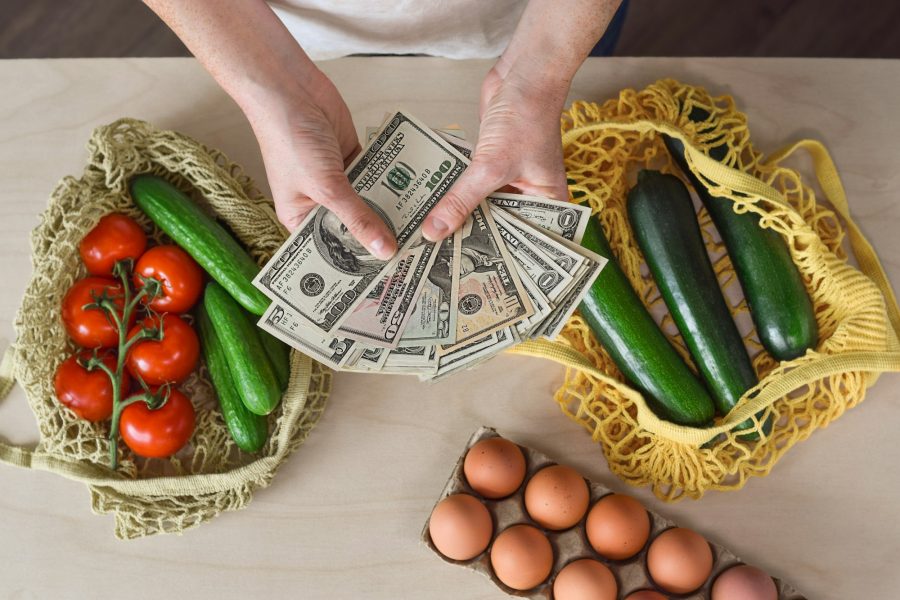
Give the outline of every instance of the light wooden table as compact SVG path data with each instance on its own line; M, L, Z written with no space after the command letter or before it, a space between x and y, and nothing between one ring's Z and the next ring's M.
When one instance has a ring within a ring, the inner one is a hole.
M164 536L124 543L112 538L112 518L91 515L86 487L49 474L0 467L0 598L192 597L499 599L505 596L480 575L445 564L418 542L420 530L468 436L481 424L493 426L512 439L535 447L615 489L625 491L587 434L560 414L550 397L561 380L561 368L540 360L506 356L433 387L392 376L337 375L328 409L307 443L289 460L270 489L260 492L246 510L225 515L181 537ZM627 489L655 509L733 549L739 556L791 582L812 599L895 598L900 594L900 443L900 378L884 376L863 404L794 449L767 479L754 479L739 493L711 493L701 500L664 505L643 490ZM11 322L30 272L28 235L57 179L81 171L85 158L83 146L93 127L129 115L184 132L224 151L262 183L264 172L256 143L241 113L205 73L190 59L10 61L0 63L0 327L3 347L12 337ZM812 135L827 142L842 173L855 215L878 249L893 280L900 281L900 169L899 61L718 59L596 59L582 67L570 98L606 99L623 87L641 87L667 75L734 94L748 115L757 146L769 151L798 136ZM490 63L417 58L337 60L321 65L343 93L359 128L379 121L384 112L400 104L433 125L456 121L475 133L479 84ZM0 405L0 436L13 443L35 443L38 432L19 388Z

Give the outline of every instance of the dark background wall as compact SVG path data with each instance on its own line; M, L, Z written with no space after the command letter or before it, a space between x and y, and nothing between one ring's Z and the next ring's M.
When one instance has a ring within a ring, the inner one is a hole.
M749 56L900 57L900 2L880 0L632 0L616 54L630 56ZM0 58L53 57L186 56L188 51L157 17L138 0L0 0Z

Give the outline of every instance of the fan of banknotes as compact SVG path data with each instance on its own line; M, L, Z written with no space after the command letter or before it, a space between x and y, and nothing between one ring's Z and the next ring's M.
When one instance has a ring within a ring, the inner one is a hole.
M259 272L253 283L273 301L258 323L259 327L316 360L337 370L418 375L423 380L437 379L481 363L522 340L540 337L555 339L596 278L607 260L579 246L591 209L577 204L528 195L495 193L479 204L460 230L440 243L430 243L420 233L425 217L466 169L473 149L458 129L434 130L400 110L387 116L383 125L369 130L369 142L346 172L355 191L382 219L397 237L399 252L389 261L378 260L357 242L333 213L322 207L315 208Z

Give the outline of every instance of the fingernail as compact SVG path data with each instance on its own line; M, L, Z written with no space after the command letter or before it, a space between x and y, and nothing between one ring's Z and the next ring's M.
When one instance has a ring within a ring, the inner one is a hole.
M381 260L388 260L393 256L394 252L387 242L384 238L377 238L369 243L369 249L371 253Z
M434 242L444 238L449 229L448 225L444 221L437 217L432 217L430 221L430 226L424 234L428 240Z

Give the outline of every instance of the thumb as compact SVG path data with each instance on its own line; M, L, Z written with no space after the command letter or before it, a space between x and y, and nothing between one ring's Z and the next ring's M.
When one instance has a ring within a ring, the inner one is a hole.
M423 235L430 241L440 241L458 229L479 203L487 196L506 184L508 176L507 171L496 162L488 160L480 160L476 158L430 213L423 226Z
M359 196L350 185L342 172L339 177L331 179L321 189L317 201L336 215L350 234L357 240L373 255L381 260L388 260L396 253L397 247L394 235L385 223Z

